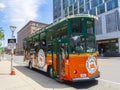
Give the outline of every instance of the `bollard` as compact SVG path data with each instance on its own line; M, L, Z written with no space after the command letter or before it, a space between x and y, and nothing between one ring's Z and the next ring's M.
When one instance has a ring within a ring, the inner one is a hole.
M14 68L12 68L10 75L15 75L16 74Z

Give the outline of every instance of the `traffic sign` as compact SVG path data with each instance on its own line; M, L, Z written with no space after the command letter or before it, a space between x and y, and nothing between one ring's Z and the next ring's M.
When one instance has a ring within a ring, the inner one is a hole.
M16 39L8 39L8 48L11 49L15 49L16 47Z
M15 49L16 47L16 43L8 43L8 48L11 49Z
M16 43L16 39L8 39L8 43Z

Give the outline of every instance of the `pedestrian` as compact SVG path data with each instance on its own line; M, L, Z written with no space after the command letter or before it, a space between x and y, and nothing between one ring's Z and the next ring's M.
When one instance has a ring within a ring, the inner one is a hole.
M101 56L103 56L103 48L101 48Z

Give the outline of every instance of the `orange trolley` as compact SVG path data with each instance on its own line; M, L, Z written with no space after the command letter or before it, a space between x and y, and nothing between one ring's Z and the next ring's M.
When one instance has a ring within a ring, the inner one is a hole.
M100 76L98 68L98 64L97 47L95 37L95 24L98 18L92 15L88 15L82 14L84 15L76 15L68 17L65 18L56 23L50 25L44 28L37 31L29 37L26 37L24 40L24 61L28 63L30 69L35 68L36 68L45 72L49 73L50 76L57 79L58 80L72 81L72 82L88 80L92 80Z

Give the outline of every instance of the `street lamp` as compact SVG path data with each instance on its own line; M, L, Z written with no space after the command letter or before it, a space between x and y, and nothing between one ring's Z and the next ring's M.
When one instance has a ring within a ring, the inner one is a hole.
M14 75L15 75L15 72L13 68L13 59L14 49L14 45L11 49L11 73L9 74ZM14 36L14 32L16 28L16 26L10 26L10 27L12 34L12 39L16 38ZM13 42L12 45L14 44Z
M10 28L12 32L12 38L14 38L14 32L16 28L16 26L10 26Z

